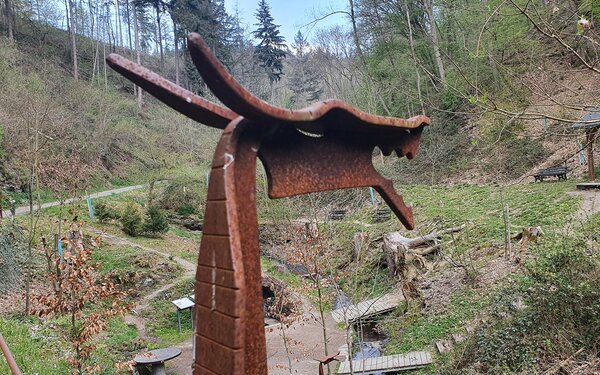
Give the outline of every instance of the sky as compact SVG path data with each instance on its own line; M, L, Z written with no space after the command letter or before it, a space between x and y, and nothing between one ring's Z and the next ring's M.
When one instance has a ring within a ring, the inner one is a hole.
M285 38L288 45L292 44L294 40L294 36L300 28L310 41L317 28L332 26L337 24L344 25L348 23L344 14L339 14L333 15L317 23L316 27L304 26L312 21L334 11L342 10L346 10L347 6L347 0L266 0L271 8L271 15L273 16L275 24L280 25L280 32ZM259 0L225 0L225 6L229 14L234 14L237 6L242 23L249 26L249 31L254 30L256 21L255 14L258 7Z

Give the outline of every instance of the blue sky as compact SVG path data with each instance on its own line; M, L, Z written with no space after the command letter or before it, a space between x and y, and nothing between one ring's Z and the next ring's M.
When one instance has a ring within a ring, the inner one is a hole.
M336 10L346 10L347 6L347 0L268 0L267 1L271 8L271 13L275 20L276 24L281 25L280 30L281 34L285 37L288 45L293 44L293 38L298 29L315 19ZM258 7L259 0L225 0L225 5L228 13L234 14L237 5L242 22L249 26L249 30L254 30L256 21L254 14ZM317 28L329 26L337 24L347 24L347 20L343 14L336 14L325 19L319 22L316 27L311 30L307 27L300 29L304 34L308 33L309 41Z

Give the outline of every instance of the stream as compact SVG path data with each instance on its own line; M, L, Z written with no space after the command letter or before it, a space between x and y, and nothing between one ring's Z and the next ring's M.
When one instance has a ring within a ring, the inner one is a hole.
M358 360L383 356L382 349L387 341L387 335L376 330L376 322L362 323L362 337L359 343L354 344L352 360ZM306 268L301 265L294 265L280 259L270 258L274 261L284 266L291 272L298 275L303 275L307 273ZM336 298L334 309L338 309L352 305L350 298L340 290ZM360 332L361 328L358 324L354 324L353 328L355 332ZM383 375L383 372L374 372L363 375ZM263 289L263 297L269 298L268 296Z
M362 336L359 342L354 345L352 360L358 360L383 356L382 349L387 341L387 335L377 331L375 322L368 322L370 323L356 324L353 325L353 330L358 333L362 330ZM352 304L349 298L344 293L340 291L336 298L335 309L346 307ZM382 371L365 374L366 375L383 375Z

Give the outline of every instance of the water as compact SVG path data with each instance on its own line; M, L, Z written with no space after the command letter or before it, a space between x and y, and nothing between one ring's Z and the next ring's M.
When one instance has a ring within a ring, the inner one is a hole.
M348 297L341 291L340 290L336 297L336 300L334 309L338 309L350 306L352 303Z
M353 360L358 360L370 358L379 357L382 355L381 348L381 342L360 342L360 349L353 356ZM373 373L369 373L364 375L383 375L383 372L375 372Z
M360 325L355 324L354 328L355 332L359 333L362 341L355 346L354 351L353 360L358 360L383 356L382 349L387 341L387 336L383 333L377 330L377 322L365 322ZM374 372L369 375L383 375L383 372Z

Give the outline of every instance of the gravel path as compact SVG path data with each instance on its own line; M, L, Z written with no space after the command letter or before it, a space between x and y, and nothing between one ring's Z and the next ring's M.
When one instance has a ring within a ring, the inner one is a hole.
M142 185L138 185L115 189L105 191L97 193L90 194L89 197L92 198L99 198L113 195L140 189L144 188L148 186L146 183ZM20 206L15 209L15 216L27 214L31 211L28 205L26 206ZM61 201L55 201L42 204L39 208L43 209L61 205ZM64 204L69 204L78 201L83 200L88 198L83 196L76 198L71 198L67 199L62 202ZM13 216L11 212L5 208L4 208L3 212L3 216L6 218ZM39 210L36 204L34 204L33 210L35 211Z

